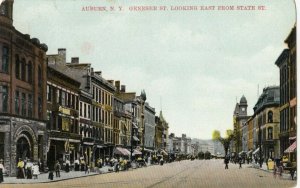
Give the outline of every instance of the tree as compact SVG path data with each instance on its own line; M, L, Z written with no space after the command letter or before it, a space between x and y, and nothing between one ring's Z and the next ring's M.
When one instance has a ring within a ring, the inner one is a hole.
M214 141L218 141L223 145L225 153L225 156L227 156L229 147L230 147L230 142L234 139L234 135L233 131L229 129L230 130L226 130L226 135L224 138L220 136L220 131L216 130L214 130L212 134L212 138Z

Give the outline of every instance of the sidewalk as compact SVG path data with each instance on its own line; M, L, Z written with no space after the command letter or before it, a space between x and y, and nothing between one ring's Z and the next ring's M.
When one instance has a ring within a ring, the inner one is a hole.
M60 173L60 177L55 177L55 171L53 180L49 180L48 177L48 173L43 173L38 176L38 179L18 179L15 177L4 177L4 182L0 183L3 184L26 184L31 183L29 184L38 183L43 183L60 181L70 179L79 178L87 176L91 176L96 175L108 173L113 172L108 169L112 167L105 166L100 169L100 173L96 172L91 172L87 174L86 175L84 171L71 171L68 173L64 172L66 171L61 171Z
M273 173L273 170L269 170L268 171L267 166L264 162L262 165L262 168L260 168L259 164L252 163L250 166L250 167L258 169L271 173ZM291 177L290 173L289 172L288 174L286 170L283 174L282 172L282 179L292 180ZM296 174L295 172L294 179L295 181L296 179Z

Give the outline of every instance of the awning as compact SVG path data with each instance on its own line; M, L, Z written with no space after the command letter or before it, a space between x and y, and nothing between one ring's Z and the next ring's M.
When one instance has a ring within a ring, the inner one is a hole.
M90 142L83 142L84 145L94 145L94 143Z
M127 149L119 147L116 147L114 151L114 154L127 156L131 154L130 153Z
M246 151L242 151L238 154L241 155L244 153L246 153Z
M168 154L165 150L161 149L161 154L164 155L168 155Z
M141 155L143 153L135 149L133 153L131 154L136 155Z
M245 154L249 155L253 150L250 150Z
M139 139L135 136L133 136L133 138L135 141L139 141Z
M294 143L287 148L284 152L285 153L290 153L294 152L294 151L296 148L296 140Z
M289 137L289 140L295 140L296 138L296 136L292 137Z
M259 148L257 148L253 153L254 156L259 150Z

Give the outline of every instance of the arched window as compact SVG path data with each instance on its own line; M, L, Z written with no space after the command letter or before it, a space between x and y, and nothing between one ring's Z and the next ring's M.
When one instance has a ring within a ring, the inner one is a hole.
M27 73L28 79L27 79L29 83L32 83L33 79L33 73L32 68L33 70L32 62L30 61L28 62Z
M38 86L41 86L42 84L42 70L40 65L38 68Z
M270 111L268 113L268 123L273 123L273 113L274 112Z
M20 60L18 55L16 55L15 58L15 77L18 79L20 79Z
M1 72L8 73L9 65L9 48L5 46L3 46L2 49L2 65L0 61L1 66L0 69L1 67Z
M26 81L26 62L25 58L22 58L21 63L21 80Z

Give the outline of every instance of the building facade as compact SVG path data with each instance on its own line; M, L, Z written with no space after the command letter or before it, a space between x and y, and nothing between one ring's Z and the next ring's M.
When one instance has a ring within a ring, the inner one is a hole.
M279 112L280 92L278 86L274 86L272 87L268 87L263 89L263 93L262 93L253 109L254 109L254 116L256 117L258 126L257 133L258 137L258 141L255 147L259 149L256 155L260 158L268 159L269 158L276 158L280 157L280 146L278 134L279 134L279 123L280 119Z
M0 62L0 152L0 158L4 159L4 166L8 175L12 176L16 175L16 163L19 158L25 159L28 158L35 161L41 159L44 163L47 159L47 154L46 113L46 73L47 69L46 60L46 53L48 48L45 44L41 44L37 38L32 38L27 34L23 34L15 29L13 25L13 0L6 0L1 3L0 8Z
M148 104L150 103L145 103L145 136L144 134L145 140L145 148L152 150L154 150L155 146L155 125L156 127L155 120L155 108L153 108Z
M280 132L279 136L280 140L280 154L288 156L290 161L295 162L297 158L296 155L296 149L297 115L297 73L296 50L296 26L294 26L288 36L284 42L287 44L288 48L283 50L283 51L275 63L279 67L280 77Z
M48 66L47 70L47 118L47 129L49 137L48 140L49 149L48 152L47 163L48 167L53 169L54 165L57 160L61 163L68 160L73 162L81 156L79 152L80 148L81 137L79 133L79 110L78 106L79 98L79 91L80 83L64 74L63 72L59 71L58 67L54 66Z

